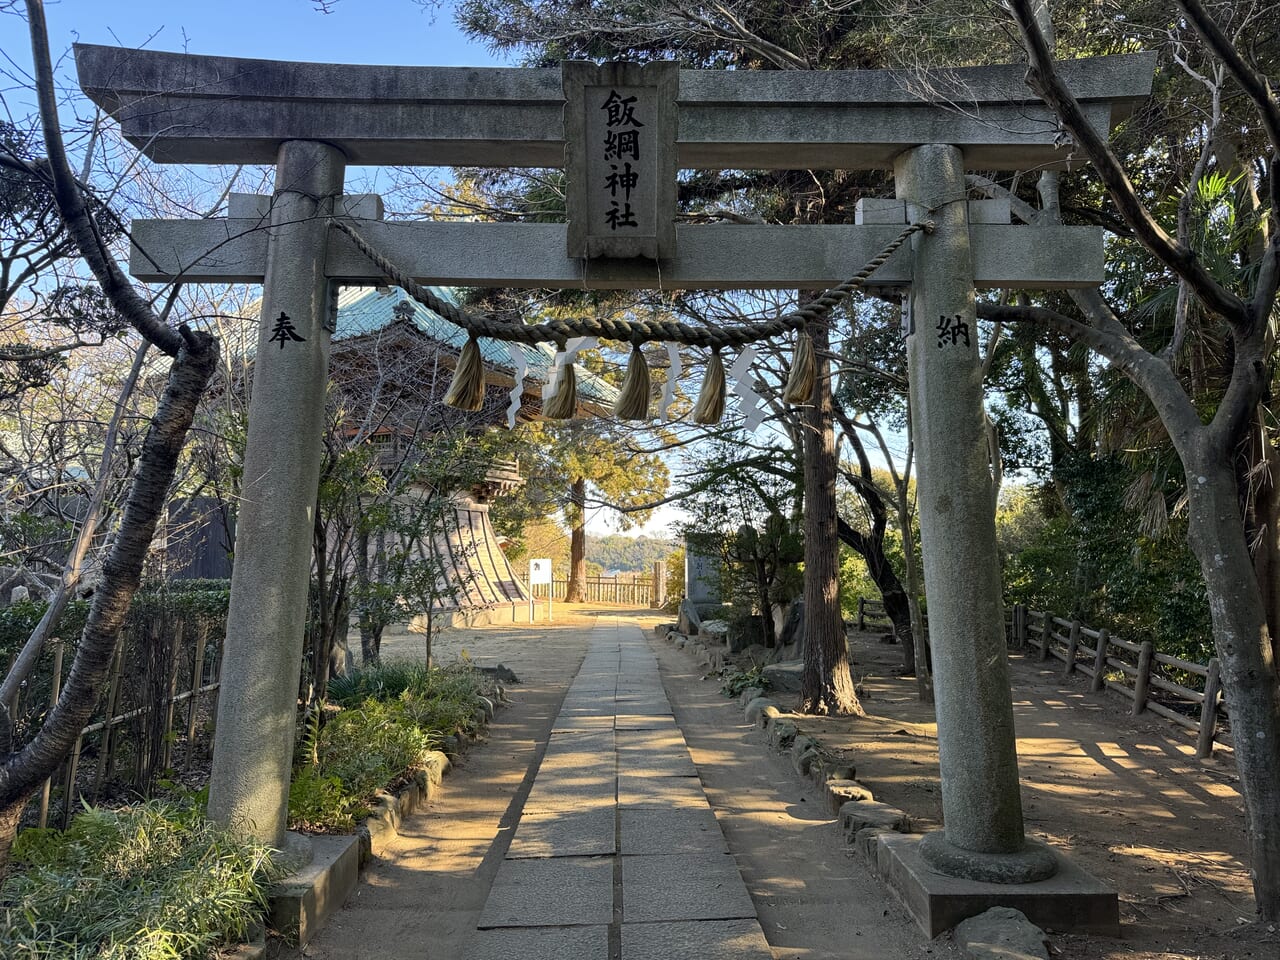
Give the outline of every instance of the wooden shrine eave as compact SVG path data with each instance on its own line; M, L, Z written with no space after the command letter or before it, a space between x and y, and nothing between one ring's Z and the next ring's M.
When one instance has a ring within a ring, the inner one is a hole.
M564 165L564 101L560 69L406 67L306 63L191 55L80 44L74 50L82 88L120 123L126 139L156 161L178 163L274 163L279 145L289 139L323 140L340 148L351 164L558 167ZM1016 64L929 71L679 71L678 166L687 169L891 169L894 156L915 145L938 142L960 146L970 169L1000 170L1066 167L1070 158L1055 118L1024 84L1025 65ZM1060 70L1093 125L1104 134L1150 93L1155 54L1143 53L1061 62Z

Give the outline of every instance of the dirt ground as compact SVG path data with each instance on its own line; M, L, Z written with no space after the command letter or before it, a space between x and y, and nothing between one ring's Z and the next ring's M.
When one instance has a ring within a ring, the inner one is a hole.
M1231 752L1219 747L1213 759L1198 761L1190 734L1155 716L1131 717L1129 703L1110 694L1090 694L1086 677L1061 678L1061 665L1015 654L1010 662L1027 833L1053 844L1120 892L1122 928L1121 939L1060 937L1055 941L1064 956L1091 960L1193 958L1275 958L1280 956L1280 931L1235 938L1254 913L1245 855L1244 819ZM914 680L899 677L900 648L879 642L880 632L851 632L849 644L867 718L797 717L799 726L829 747L845 752L857 765L858 777L881 800L908 811L926 831L942 823L933 708L917 701Z
M1089 694L1085 679L1061 680L1061 666L1013 656L1011 663L1027 832L1056 845L1120 892L1123 928L1120 939L1055 936L1055 955L1086 960L1170 960L1180 958L1273 960L1280 955L1280 934L1232 936L1252 914L1242 814L1230 750L1200 762L1186 733L1156 717L1130 717L1126 700ZM647 628L666 619L648 612L559 605L555 622L446 630L434 642L437 663L466 656L481 665L508 664L522 678L489 737L462 764L424 822L374 873L331 930L305 954L319 958L395 957L400 952L368 949L395 930L397 943L418 943L414 957L450 958L478 910L534 769L548 725L585 649L585 631L603 617L623 616ZM816 793L764 747L759 734L743 724L739 707L719 694L720 678L705 676L690 657L659 642L654 646L679 720L778 960L959 956L949 937L927 942L857 858L841 845ZM899 648L879 643L877 633L852 634L850 645L868 718L797 717L800 726L831 748L846 751L877 798L907 810L927 830L941 822L935 732L931 708L916 701L914 681L898 677ZM351 911L389 883L393 901L418 903L409 931L378 909L363 917ZM384 638L383 656L421 657L421 638L404 631Z

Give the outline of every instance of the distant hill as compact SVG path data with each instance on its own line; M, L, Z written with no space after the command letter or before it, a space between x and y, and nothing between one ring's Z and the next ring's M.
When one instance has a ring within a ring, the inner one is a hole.
M653 562L666 559L678 545L675 540L643 536L633 537L616 534L600 537L588 536L586 551L587 560L598 564L607 572L621 571L632 572L650 572Z

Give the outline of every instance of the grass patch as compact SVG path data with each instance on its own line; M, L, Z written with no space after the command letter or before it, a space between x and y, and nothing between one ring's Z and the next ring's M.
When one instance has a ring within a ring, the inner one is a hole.
M221 944L242 939L265 911L267 890L278 874L267 847L234 836L205 818L195 806L167 801L152 801L116 810L92 808L80 814L67 831L29 829L20 834L11 852L10 876L0 889L0 957L36 960L190 960L207 957Z

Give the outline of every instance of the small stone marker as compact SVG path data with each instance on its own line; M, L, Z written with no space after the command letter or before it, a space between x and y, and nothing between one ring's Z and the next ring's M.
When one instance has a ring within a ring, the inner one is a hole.
M902 833L910 832L911 826L910 817L902 810L883 803L871 800L847 802L838 809L842 828L852 838L863 828L876 827Z
M835 779L826 781L826 787L828 802L833 816L839 816L844 805L848 803L873 801L874 797L871 791L863 785L852 779Z
M689 603L694 606L717 605L721 603L720 583L722 562L719 556L701 546L700 538L691 536L686 538L685 547L685 594Z
M962 922L955 928L954 939L973 960L1049 960L1044 932L1029 921L1021 911L1007 907L993 907L985 912Z
M766 707L772 706L776 706L775 702L767 697L759 696L748 703L745 709L745 719L750 723L755 724L759 723L762 713Z

